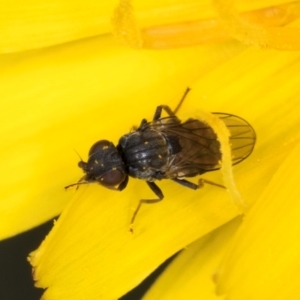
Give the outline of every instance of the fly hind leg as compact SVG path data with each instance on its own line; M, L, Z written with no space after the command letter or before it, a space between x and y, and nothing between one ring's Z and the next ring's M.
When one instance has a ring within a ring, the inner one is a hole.
M137 215L140 209L142 204L153 204L161 201L162 199L163 201L164 196L162 192L158 186L153 182L148 182L148 181L146 182L151 189L156 195L159 198L155 199L141 199L136 209L135 210L131 219L130 228L131 233L133 233L133 225Z
M203 184L208 184L216 186L222 188L226 189L226 187L222 185L216 183L202 178L199 179L198 184L196 184L184 179L173 178L172 180L177 183L186 187L196 190L203 187L205 185Z
M220 184L207 180L202 178L201 178L198 180L198 184L199 188L203 187L205 185L203 184L208 184L222 188L226 189L226 187Z

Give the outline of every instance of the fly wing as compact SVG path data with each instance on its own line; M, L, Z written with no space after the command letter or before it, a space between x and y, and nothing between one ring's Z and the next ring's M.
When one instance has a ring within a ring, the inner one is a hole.
M256 134L253 128L248 122L241 118L237 116L229 114L223 113L214 113L223 121L230 132L230 141L232 157L232 161L233 165L238 164L249 156L252 152L254 148L256 140Z
M197 119L189 119L182 122L174 116L160 119L159 124L150 124L154 127L164 133L170 144L175 142L179 143L178 151L173 154L166 175L167 178L182 177L192 177L210 171L220 169L222 156L220 149L220 144L215 133L211 127L205 123ZM241 118L236 116L224 113L213 113L223 120L230 132L230 143L232 150L233 165L239 163L251 154L255 144L256 136L254 131L250 124Z
M191 177L210 171L218 169L221 159L220 144L215 133L214 132L211 127L197 119L189 119L177 126L165 128L166 136L173 142L177 136L181 150L174 154L168 170L166 173L168 177Z

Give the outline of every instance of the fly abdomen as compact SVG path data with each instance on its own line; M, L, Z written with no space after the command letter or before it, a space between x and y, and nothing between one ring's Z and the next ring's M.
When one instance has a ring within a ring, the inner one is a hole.
M119 146L122 153L123 159L129 170L129 174L134 177L145 179L150 181L156 179L156 173L158 172L162 173L166 167L168 162L169 152L167 142L162 134L154 130L146 130L144 131L138 131L130 133L122 137L119 142Z

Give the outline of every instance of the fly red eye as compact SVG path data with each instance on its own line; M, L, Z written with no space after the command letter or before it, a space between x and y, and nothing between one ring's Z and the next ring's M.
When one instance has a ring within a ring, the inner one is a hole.
M103 174L103 176L98 179L99 183L109 188L120 184L124 181L126 177L124 173L119 170L115 169L116 170L111 170Z
M112 145L112 143L110 141L106 140L101 140L97 142L90 148L89 152L89 156L93 155L99 151L101 151L106 148Z

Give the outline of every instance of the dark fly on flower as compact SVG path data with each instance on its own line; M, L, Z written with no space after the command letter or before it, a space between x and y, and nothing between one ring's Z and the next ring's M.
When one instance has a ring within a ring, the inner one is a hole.
M157 197L156 199L142 199L133 214L131 221L131 229L137 214L142 204L149 204L161 201L165 197L155 181L165 179L170 179L185 187L196 190L205 182L219 186L223 186L201 179L197 184L188 181L185 177L194 177L212 171L220 169L222 156L220 149L220 144L215 133L212 128L200 120L191 118L184 121L180 120L176 115L189 90L188 88L174 112L167 105L161 105L157 107L152 121L143 120L137 129L121 137L117 146L107 140L100 140L91 147L87 163L81 160L78 164L85 174L79 181L66 187L78 186L82 184L97 183L110 189L121 191L127 186L129 176L144 180ZM256 140L256 134L251 125L240 117L225 113L212 113L223 120L230 132L230 142L233 160L233 164L238 164L250 155L253 150ZM161 117L162 109L167 113L168 117Z

